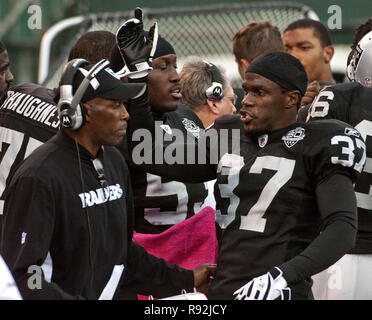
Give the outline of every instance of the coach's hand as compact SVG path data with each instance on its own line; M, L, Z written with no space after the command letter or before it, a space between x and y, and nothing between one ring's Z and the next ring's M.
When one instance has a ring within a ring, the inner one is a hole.
M116 41L123 59L128 70L128 76L133 79L142 78L147 76L148 71L152 69L152 58L156 49L158 34L157 22L153 24L148 32L143 31L142 11L140 8L136 8L135 13L135 18L128 20L117 30L116 37Z
M215 276L216 270L216 264L204 264L197 267L193 270L194 274L194 287L198 290L196 291L201 292L205 294L209 291L208 290L210 283L211 277Z

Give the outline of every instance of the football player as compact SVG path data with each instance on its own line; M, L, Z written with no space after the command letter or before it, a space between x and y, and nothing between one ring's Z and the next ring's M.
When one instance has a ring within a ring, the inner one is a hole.
M283 42L287 52L299 59L305 68L309 82L307 90L301 101L301 107L305 106L306 112L309 105L324 86L335 83L332 73L330 65L331 60L334 54L334 50L328 30L321 22L310 19L301 19L293 22L284 30L283 37ZM299 111L300 114L298 118L299 121L304 121L301 114L303 112L302 108Z
M193 216L201 210L208 195L207 185L203 183L185 183L176 181L171 177L153 174L141 168L131 164L133 160L127 151L127 140L125 139L119 148L128 161L131 171L135 208L135 228L136 232L148 234L157 234L184 220ZM153 117L160 132L166 135L179 130L185 135L189 134L194 135L204 128L203 124L196 114L187 108L175 112L180 104L182 96L181 92L180 76L177 71L177 57L173 46L165 39L159 36L152 62L152 69L148 75L148 93ZM114 47L111 57L110 63L113 70L125 79L127 67L124 62L119 47ZM142 23L142 11L138 7L135 11L136 18ZM117 36L119 46L121 34L119 28ZM129 113L133 112L129 108Z
M355 33L352 45L351 46L351 50L348 57L347 62L347 66L349 66L350 61L354 53L357 46L360 41L368 32L372 31L372 19L370 18L365 21L365 22L358 26ZM348 72L346 75L349 79L351 81L352 81L349 77Z
M261 54L269 52L285 51L281 36L280 30L268 21L251 21L245 26L238 30L233 37L233 52L241 79L244 80L246 70L252 60ZM237 111L242 107L241 102L244 96L244 92L241 87L233 88L238 97L236 105Z
M125 134L129 115L123 102L146 92L143 84L133 83L123 84L108 67L109 62L104 59L94 65L90 65L83 58L68 62L60 82L60 96L58 107L61 128L56 135L34 151L17 169L7 187L4 210L4 229L0 250L14 277L24 299L113 299L127 278L135 279L139 292L164 297L178 293L183 289L191 291L195 287L205 292L209 284L204 281L212 276L215 266L202 266L194 271L181 269L149 254L143 248L132 241L133 229L133 202L129 171L124 159L116 148ZM39 277L36 286L29 279L30 266L41 267L49 255L52 261L51 275L35 271ZM156 32L134 48L140 55L143 44L154 44ZM121 278L122 272L127 272L128 277Z
M11 83L14 79L13 75L11 72L9 67L10 63L8 53L4 44L0 41L0 103L1 103L7 90L8 90Z
M245 76L245 72L252 60L261 54L270 52L285 51L281 36L280 29L268 21L252 21L237 31L233 38L233 52L240 76L244 80Z
M4 101L0 108L0 222L0 226L3 212L4 201L3 198L5 187L15 169L21 161L29 155L32 151L52 137L58 131L59 123L55 99L58 101L58 89L49 89L40 85L31 83L25 83L14 86L9 89L4 97ZM70 52L69 59L82 58L88 59L90 63L95 63L104 58L108 58L107 53L102 47L108 47L111 41L111 47L115 45L115 35L106 31L92 31L81 36ZM11 74L8 67L10 61L7 60L4 71L9 79ZM5 50L0 55L0 66L2 54L7 54Z
M283 34L283 43L288 53L298 58L305 68L309 82L316 81L330 83L335 83L331 70L330 62L334 54L334 47L332 46L330 36L326 27L321 22L310 19L300 19L288 25Z
M241 119L233 116L221 117L215 123L217 137L224 141L226 130L244 127L245 137L240 137L240 148L229 148L227 152L221 152L216 144L205 143L206 162L189 165L186 158L184 163L164 164L163 168L149 164L141 164L144 168L155 173L159 172L189 182L205 181L217 177L215 189L216 205L222 214L219 218L224 229L220 240L217 272L209 291L209 299L274 299L279 298L312 299L311 276L330 266L354 246L356 230L356 203L353 184L363 168L365 157L365 145L359 132L343 122L332 120L307 124L296 123L296 113L307 86L307 75L299 60L287 53L276 52L264 54L254 59L247 69L243 86L245 96L242 102ZM145 101L131 112L131 125L128 133L132 136L136 129L146 128L153 131L153 118ZM153 153L159 148L166 152L168 147L173 145L173 150L178 150L178 142L154 141ZM194 142L196 158L203 152L200 148L202 139L197 141L188 141L183 145L186 151ZM210 160L218 153L218 165ZM137 143L132 140L132 146Z
M355 127L361 134L366 141L367 153L366 165L355 185L355 191L358 209L358 229L355 247L336 263L327 270L314 277L314 296L319 299L372 299L372 279L370 272L372 265L372 231L371 172L372 142L371 138L372 132L372 107L370 102L372 98L372 31L369 31L354 48L348 67L348 76L352 82L334 85L321 91L310 108L307 121L312 121L322 119L339 119Z

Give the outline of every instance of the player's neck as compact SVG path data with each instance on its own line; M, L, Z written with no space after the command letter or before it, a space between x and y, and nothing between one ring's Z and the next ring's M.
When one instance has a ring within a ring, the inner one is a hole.
M203 124L204 128L207 128L211 126L214 122L216 117L215 117L209 113L208 108L200 108L202 109L193 110L195 114L196 114Z
M285 117L283 113L283 117L271 128L270 132L280 130L289 126L296 122L297 118L296 115L290 114L285 115Z
M72 131L67 129L64 129L64 131L71 139L75 140L78 144L82 146L88 151L95 157L97 156L98 151L100 147L95 143L93 141L90 134L83 128L80 129L76 131Z
M330 69L329 69L324 72L323 72L319 78L320 79L315 79L319 82L325 82L332 83L336 83L336 82L333 77L332 73Z

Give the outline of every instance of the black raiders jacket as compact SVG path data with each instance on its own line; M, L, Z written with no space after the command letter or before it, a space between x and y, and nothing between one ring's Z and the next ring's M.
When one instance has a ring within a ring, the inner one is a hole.
M112 147L105 147L98 157L102 160L107 185L101 184L92 162L93 157L87 150L79 146L61 130L55 136L32 153L20 166L12 178L5 196L4 221L1 245L1 253L10 267L22 295L26 299L73 299L78 298L99 299L112 283L112 277L116 272L125 270L126 277L137 280L138 293L160 297L179 293L181 289L193 290L193 272L179 268L149 254L141 247L131 241L133 230L133 204L132 193L127 165L117 150ZM53 270L44 271L40 284L30 271L30 266L37 267L41 266L50 259ZM121 277L119 287L126 279Z

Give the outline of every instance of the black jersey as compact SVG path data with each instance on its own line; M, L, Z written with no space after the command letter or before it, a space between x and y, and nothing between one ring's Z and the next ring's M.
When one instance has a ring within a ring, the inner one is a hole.
M364 143L358 132L354 129L337 120L328 120L327 123L317 122L307 124L295 123L287 127L262 136L250 143L246 140L240 154L226 153L220 160L217 170L218 174L215 192L219 223L224 229L220 243L217 273L209 291L209 298L214 299L233 299L232 293L254 277L265 273L274 266L279 266L302 252L318 236L321 221L327 218L320 214L315 193L316 186L327 177L336 174L347 175L354 181L363 167ZM294 293L301 283L290 284Z
M135 279L140 293L164 296L175 294L187 285L186 290L191 290L193 285L193 272L168 265L165 261L150 255L141 247L132 242L133 228L133 203L129 173L126 163L116 148L106 147L98 152L98 158L103 164L106 187L100 180L93 164L94 157L83 147L79 145L61 130L46 143L39 147L20 165L11 179L6 192L4 228L4 232L0 247L2 255L9 265L25 299L72 299L82 297L88 299L111 298L119 281L120 275L125 268L127 273L124 280ZM27 271L30 265L41 266L47 261L48 253L52 262L52 269L47 280L47 274L39 288L30 289ZM119 277L114 285L115 274ZM151 272L152 278L147 277ZM112 291L108 297L108 291Z
M59 126L58 112L53 99L55 97L56 91L35 84L28 83L12 87L7 93L7 97L4 102L0 107L0 208L0 216L3 212L3 194L7 181L19 163L35 149L50 138L56 133Z
M362 170L365 162L365 145L360 133L348 124L337 120L320 121L311 123L294 123L282 129L254 138L245 136L240 119L236 115L215 120L215 132L220 141L212 139L213 143L203 143L203 133L196 142L166 142L165 138L160 144L160 150L166 151L169 146L184 148L183 154L193 146L196 152L206 149L207 159L192 165L186 159L181 163L166 163L160 168L150 163L139 164L156 175L162 170L166 176L189 182L197 182L206 181L217 177L215 188L216 205L219 211L217 219L224 230L219 243L219 252L217 272L209 291L209 299L233 299L233 293L253 278L267 272L276 265L281 269L294 298L307 298L311 291L311 276L327 268L354 246L356 231L356 203L353 184ZM128 135L132 138L137 129L153 130L155 121L145 98L133 109ZM135 139L131 139L131 151L139 146ZM156 153L159 143L155 140L152 150L152 154ZM215 164L213 159L216 154L219 161ZM341 239L334 243L332 239Z
M205 206L204 202L208 195L207 187L205 183L185 183L161 176L149 173L140 167L131 165L131 171L135 208L135 231L142 233L148 233L153 234L162 232L177 223L183 221L199 212ZM199 118L186 105L180 105L176 112L171 112L156 117L157 125L160 131L165 135L177 129L186 134L191 134L193 137L198 138L200 131L204 129L203 125ZM132 160L125 151L126 147L125 140L119 148L128 160Z
M297 117L297 122L306 122L307 115L309 110L311 106L311 103L305 105L298 110ZM321 89L325 88L326 87L334 85L334 83L326 82L319 82L319 85Z
M342 83L323 89L311 106L307 117L307 121L312 121L322 119L339 119L355 127L361 134L365 140L367 151L367 156L365 168L355 185L355 191L357 199L358 209L358 230L356 246L350 253L372 253L372 197L371 199L372 170L372 89L365 87L358 83Z

